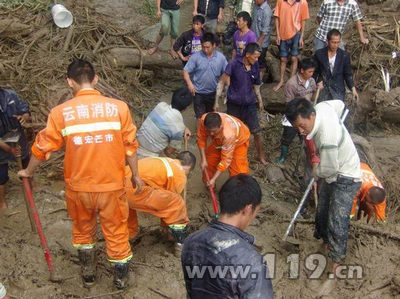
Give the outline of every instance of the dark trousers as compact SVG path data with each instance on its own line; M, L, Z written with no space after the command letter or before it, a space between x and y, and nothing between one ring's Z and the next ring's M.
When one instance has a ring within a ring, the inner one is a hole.
M299 134L298 131L293 127L287 126L283 126L283 131L281 139L281 145L284 145L289 146L292 142L295 137L300 135Z
M336 263L341 263L344 259L346 255L347 244L350 219L350 214L353 203L353 199L361 187L361 182L354 182L353 178L338 176L337 181L329 184L324 179L319 185L319 197L315 223L315 231L314 236L318 239L322 238L324 242L328 244L330 251L328 256Z
M195 115L197 119L200 119L203 114L210 112L212 112L214 108L215 100L216 93L214 91L213 93L203 94L199 93L195 93L194 100L193 98L194 105L194 109Z

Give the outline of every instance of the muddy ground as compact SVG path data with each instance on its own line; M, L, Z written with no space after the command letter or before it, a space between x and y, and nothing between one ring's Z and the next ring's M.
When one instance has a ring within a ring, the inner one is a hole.
M185 298L185 288L179 259L172 254L172 244L167 241L159 228L159 220L152 216L140 214L139 221L141 230L138 241L132 249L134 254L131 265L131 285L126 291L116 291L112 285L112 271L104 252L104 240L99 230L98 237L98 273L96 286L89 290L82 287L79 274L80 268L75 250L71 246L71 222L67 214L62 192L64 187L62 180L49 179L47 168L43 167L36 179L41 191L35 194L35 199L49 244L58 276L63 281L56 283L50 282L42 251L37 235L31 233L19 180L15 176L16 170L15 165L11 170L8 196L9 209L6 216L0 217L0 280L6 286L11 298ZM254 161L253 147L250 152L250 164L252 173L262 185L263 197L261 211L248 230L256 239L256 245L262 255L275 254L274 277L272 281L276 298L313 298L321 281L308 279L310 272L304 268L305 259L309 254L316 253L320 243L313 238L313 225L305 221L296 225L294 235L299 242L298 246L285 247L281 240L298 201L301 197L300 179L301 169L293 173L301 146L294 141L288 160L282 167L285 176L282 181L271 183L267 178L267 169ZM363 270L361 279L351 279L339 281L335 289L328 298L400 298L399 271L400 262L399 241L378 235L371 235L360 229L351 228L346 265L361 265ZM387 223L376 228L400 235L398 208L399 198L397 185L400 177L399 162L400 128L372 120L360 125L356 125L354 131L371 142L376 159L374 167L381 167L383 175L382 180L388 188L389 218ZM144 1L92 1L97 7L97 12L110 17L110 22L117 23L122 27L137 26L141 29L154 23L154 19L147 17L143 12ZM188 182L188 210L192 231L205 227L214 215L211 202L201 181L200 171L197 167ZM182 79L173 72L168 78L155 76L148 87L152 94L145 99L147 108L161 100L169 101L173 90L182 84ZM264 126L264 131L266 154L272 166L279 154L280 114ZM288 258L294 258L293 254L299 254L300 269L298 278L290 278ZM194 133L195 127L193 109L184 112L185 122ZM182 15L191 13L191 3L186 3L182 9ZM198 155L194 137L189 144L189 149ZM188 27L190 18L185 16L181 25L182 30ZM317 3L311 2L311 15L315 16ZM271 89L274 84L265 84L262 88ZM225 178L223 176L216 185L221 186ZM139 124L143 118L139 116L135 118ZM309 213L312 220L313 212L312 207ZM141 110L144 115L149 110Z

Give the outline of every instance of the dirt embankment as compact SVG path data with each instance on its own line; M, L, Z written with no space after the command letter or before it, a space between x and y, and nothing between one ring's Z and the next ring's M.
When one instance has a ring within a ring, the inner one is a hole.
M19 40L14 36L0 36L3 51L0 55L0 64L6 68L5 73L0 66L0 82L17 90L32 104L35 130L42 126L49 109L70 95L67 86L63 84L65 67L74 55L93 59L100 74L103 91L108 94L116 94L128 101L139 124L158 100L170 101L171 91L182 84L180 75L170 71L123 68L110 64L106 57L108 46L139 48L148 47L150 43L137 37L134 33L155 21L139 11L146 1L121 1L67 1L76 19L70 42L66 45L69 30L56 29L52 24L45 7L29 11L22 7L8 13L7 17L16 18L22 26L32 21L36 26L20 27L25 30ZM102 298L186 298L180 262L172 253L172 246L164 237L159 228L159 220L147 215L139 214L139 220L141 231L138 240L133 248L134 256L131 267L131 288L119 293L112 286L112 271L104 252L104 240L99 230L98 253L98 283L90 290L83 288L79 276L79 264L75 250L71 246L71 222L67 215L62 194L63 184L51 177L59 176L62 156L43 167L37 181L42 190L35 197L44 230L49 242L57 273L63 280L59 283L49 282L43 255L37 235L31 233L19 181L15 176L16 168L11 169L10 189L7 196L10 208L7 216L0 217L0 279L6 286L13 298ZM255 162L253 148L250 152L250 164L252 172L263 188L263 200L260 213L250 227L249 232L255 235L257 247L263 255L275 253L275 259L268 255L270 267L274 264L274 276L272 281L277 298L313 298L320 281L308 279L311 271L304 266L307 256L318 251L319 243L313 237L313 221L303 220L296 225L294 235L299 241L299 245L289 248L282 245L281 238L301 196L302 166L296 173L295 168L300 147L295 141L290 149L289 159L282 168L283 178L271 183L270 171ZM400 295L399 273L398 269L400 265L399 241L356 227L351 229L348 247L347 265L362 265L362 278L339 281L333 293L328 298L392 298ZM399 157L400 133L399 128L381 121L377 118L368 118L354 128L354 132L366 138L360 149L367 152L361 156L366 158L374 169L380 169L382 180L388 192L389 222L374 228L395 235L400 235L399 214ZM213 216L211 202L201 181L200 170L196 169L189 179L187 208L191 219L191 230L196 230L206 226ZM275 161L279 154L281 127L279 114L265 126L264 133L266 151L271 162ZM195 129L194 112L190 109L183 115L192 133ZM289 273L289 261L297 258L297 253L299 260L299 277L294 279L295 272ZM309 52L313 26L309 25L305 54ZM320 3L310 2L312 18ZM180 29L189 27L190 17L185 17ZM190 13L191 3L185 3L181 12ZM193 138L189 145L189 151L198 152ZM265 84L266 94L272 95L271 84ZM375 4L369 11L379 10L380 6ZM47 33L39 35L38 27ZM371 20L381 21L371 14ZM151 31L154 37L158 29Z

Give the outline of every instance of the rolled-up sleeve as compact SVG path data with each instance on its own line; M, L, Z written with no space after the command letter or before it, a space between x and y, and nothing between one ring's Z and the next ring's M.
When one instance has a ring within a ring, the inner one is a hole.
M60 126L56 122L51 112L47 122L46 128L40 131L36 138L34 143L31 149L33 154L37 159L41 161L49 159L51 153L56 151L61 148L64 144L64 139L61 132Z

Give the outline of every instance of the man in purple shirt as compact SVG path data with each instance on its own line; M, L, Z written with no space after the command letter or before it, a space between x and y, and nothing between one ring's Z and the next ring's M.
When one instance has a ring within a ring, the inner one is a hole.
M242 56L238 56L235 60L231 60L228 64L218 84L216 94L216 98L214 110L218 110L218 102L221 97L225 85L228 85L227 100L227 113L236 117L244 122L254 136L254 141L258 159L262 164L267 165L263 150L263 144L260 132L262 130L260 126L257 111L257 100L258 102L258 108L263 111L264 107L260 91L261 81L259 71L258 58L262 52L257 43L253 42L246 45Z
M245 49L246 45L253 42L257 42L257 38L255 33L249 29L251 27L252 21L250 14L247 11L243 11L237 14L237 22L238 30L234 33L233 40L233 46L232 57L233 61L237 56L243 56L243 50Z

